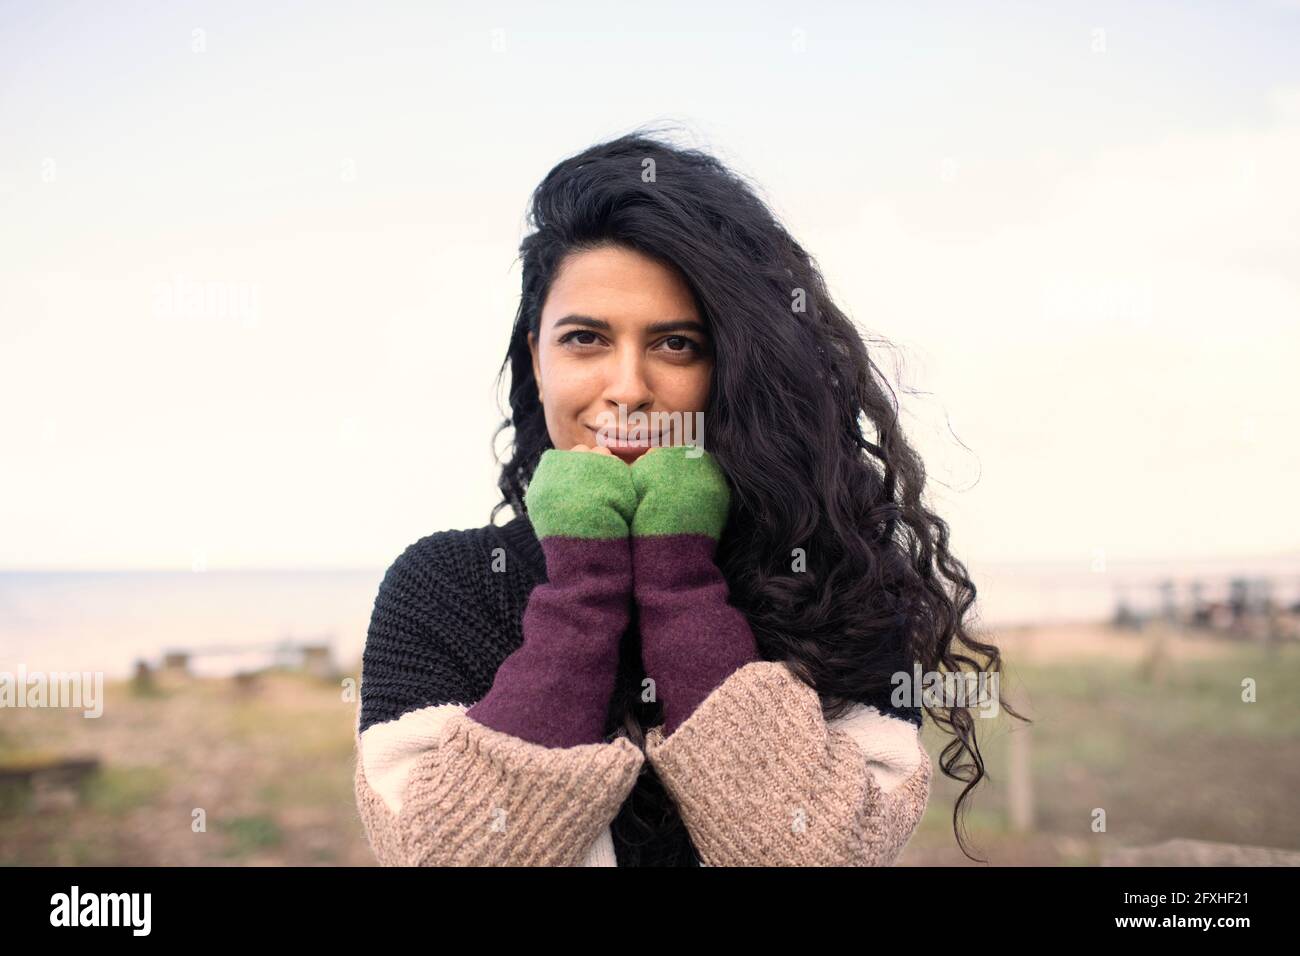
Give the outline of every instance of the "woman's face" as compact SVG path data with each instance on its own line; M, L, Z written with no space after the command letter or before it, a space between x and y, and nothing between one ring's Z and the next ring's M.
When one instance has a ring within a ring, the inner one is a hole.
M604 443L617 456L631 462L653 444L681 444L667 434L669 420L653 413L679 412L682 424L689 416L697 444L705 445L698 428L708 402L713 359L711 343L691 293L679 273L642 254L622 247L611 246L572 254L564 260L546 298L537 335L528 335L534 371L552 444L559 450L602 444L596 430L608 425Z

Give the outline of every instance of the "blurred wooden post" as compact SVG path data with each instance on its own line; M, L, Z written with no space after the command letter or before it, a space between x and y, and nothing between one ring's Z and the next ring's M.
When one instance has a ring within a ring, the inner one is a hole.
M1270 603L1266 610L1265 643L1265 650L1267 658L1272 661L1277 659L1282 645L1287 639L1285 614L1283 608L1275 604Z
M1014 720L1009 731L1009 741L1007 801L1010 828L1013 832L1028 833L1034 830L1035 824L1031 737L1032 725ZM1020 694L1009 694L1012 706L1019 712L1029 717Z
M303 670L312 675L324 679L333 679L335 675L335 669L332 659L331 648L330 644L319 644L317 645L303 645L302 650L302 664Z
M1169 646L1171 631L1170 625L1166 622L1161 624L1152 631L1148 650L1139 666L1139 675L1142 680L1155 686L1163 686L1167 680L1170 654Z
M153 673L148 663L143 659L137 659L131 685L134 692L139 693L148 693L154 689Z
M1178 610L1175 581L1165 580L1158 585L1161 605L1161 615L1167 623L1172 624L1178 620Z
M255 671L239 671L234 676L234 681L236 689L241 695L252 695L258 692L260 686L259 673Z

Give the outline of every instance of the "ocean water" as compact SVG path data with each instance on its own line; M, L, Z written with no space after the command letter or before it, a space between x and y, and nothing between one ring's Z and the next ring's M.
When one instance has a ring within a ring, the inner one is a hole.
M170 649L191 652L191 670L201 675L224 676L284 659L284 642L329 644L339 667L352 668L362 651L375 596L385 569L337 571L0 572L0 671L15 672L20 663L29 671L102 671L109 679L129 676L138 658L157 665ZM1122 596L1135 611L1154 613L1161 605L1160 582L1173 581L1176 600L1186 600L1192 580L1201 582L1205 600L1225 600L1231 578L1241 576L1269 581L1275 599L1286 604L1300 601L1300 555L1251 559L1113 563L1100 570L1083 564L1027 562L968 565L978 590L977 621L985 627L1108 619Z
M339 666L351 667L362 651L373 603L385 569L339 571L69 572L0 572L0 670L12 670L19 661L30 670L102 671L108 679L131 675L137 658L159 665L165 652L179 649L192 652L191 671L206 676L223 676L283 659L282 642L330 644Z
M1144 616L1158 614L1169 600L1181 611L1193 607L1194 588L1199 588L1199 600L1209 603L1227 602L1235 580L1246 579L1252 595L1268 593L1276 604L1291 606L1300 601L1300 552L1287 555L1159 560L1088 562L1006 562L972 563L967 566L978 592L976 607L981 621L991 629L1011 625L1049 625L1055 623L1109 620L1121 602L1134 612Z

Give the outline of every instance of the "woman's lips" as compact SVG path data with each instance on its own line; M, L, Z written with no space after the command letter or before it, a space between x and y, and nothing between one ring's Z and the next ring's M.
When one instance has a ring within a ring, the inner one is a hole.
M596 438L596 447L607 447L613 454L626 461L633 461L649 450L653 446L649 437L630 437L604 434L603 437L599 431L588 428Z

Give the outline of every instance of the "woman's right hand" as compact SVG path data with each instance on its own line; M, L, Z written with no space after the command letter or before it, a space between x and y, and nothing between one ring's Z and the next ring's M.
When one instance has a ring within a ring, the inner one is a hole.
M525 492L525 507L539 541L554 536L607 539L628 538L637 505L637 497L630 466L606 448L578 445L566 450L550 448L544 451Z

